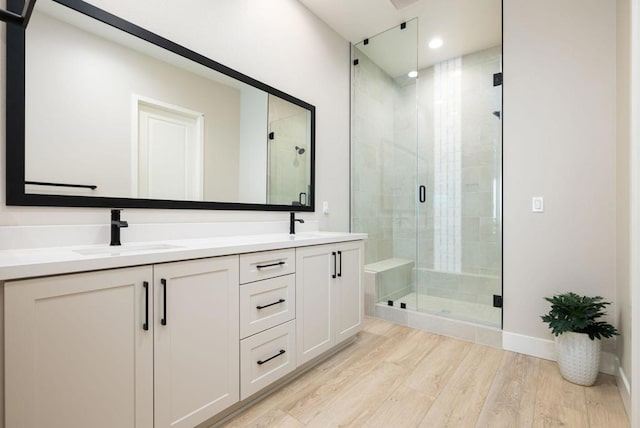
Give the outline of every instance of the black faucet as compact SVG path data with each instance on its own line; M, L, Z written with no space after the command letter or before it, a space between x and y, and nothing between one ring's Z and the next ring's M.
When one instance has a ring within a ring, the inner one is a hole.
M303 219L297 219L295 218L295 214L294 212L290 212L290 216L289 233L291 234L295 234L295 222L300 222L301 224L305 222L304 221Z
M128 227L127 221L121 220L120 215L121 209L111 209L111 241L110 246L121 246L120 237L120 229Z

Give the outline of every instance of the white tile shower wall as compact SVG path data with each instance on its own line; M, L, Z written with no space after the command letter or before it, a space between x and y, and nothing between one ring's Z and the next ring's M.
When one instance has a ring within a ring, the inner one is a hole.
M463 218L478 222L478 237L463 235L463 271L484 275L497 276L500 272L500 243L498 238L500 217L499 196L501 129L500 120L494 113L501 115L501 93L499 88L493 87L493 74L501 71L501 52L499 46L463 57L463 79L462 86L464 101L462 106L463 122L462 132L464 142L462 167L463 177Z
M486 277L491 283L499 283L500 264L499 215L500 121L492 112L501 110L500 91L492 86L492 75L501 69L501 50L499 46L463 56L460 71L456 73L460 80L460 103L458 108L439 94L435 70L443 65L421 70L418 90L419 150L419 182L427 186L428 203L420 206L418 222L418 269L478 274L480 278ZM442 140L440 127L453 125L451 121L438 125L438 119L443 113L453 120L459 112L461 137L459 152L453 147L435 143L437 139ZM453 250L457 244L460 249L460 269L452 268L441 259L439 268L434 262L440 257L456 258L457 254ZM441 284L428 284L432 287L440 287L452 295L461 291L450 281L445 281ZM456 212L456 204L449 199L456 198L457 183L460 183L461 210ZM455 169L456 153L460 153L460 169ZM418 276L427 281L431 275L419 271ZM458 223L460 228L460 241L456 241ZM466 287L465 292L472 292L471 287ZM447 170L450 162L453 170Z
M353 130L352 155L353 169L358 172L352 175L352 232L369 232L369 238L365 245L365 264L393 257L393 225L394 201L393 194L394 132L395 86L393 80L361 52L355 52L360 64L354 68L353 105Z
M461 134L462 96L461 91L462 69L462 58L459 57L434 65L434 121L433 134L434 138L433 151L434 166L433 178L434 239L433 244L434 266L436 270L451 272L461 272L461 207L462 203L461 186L462 167L461 162Z
M416 259L416 182L417 166L416 162L417 148L416 98L416 79L405 80L401 78L396 81L394 120L394 139L393 194L394 201L393 212L393 248L394 256L409 259Z

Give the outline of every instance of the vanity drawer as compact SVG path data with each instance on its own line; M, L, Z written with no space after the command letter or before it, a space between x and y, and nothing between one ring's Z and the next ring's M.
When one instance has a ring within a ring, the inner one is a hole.
M240 337L244 338L295 318L295 274L290 274L283 276L251 283L240 286Z
M287 374L296 369L295 319L240 341L241 360L240 364L241 400L243 400Z
M240 283L242 284L289 274L295 272L295 249L287 249L244 254L240 254Z

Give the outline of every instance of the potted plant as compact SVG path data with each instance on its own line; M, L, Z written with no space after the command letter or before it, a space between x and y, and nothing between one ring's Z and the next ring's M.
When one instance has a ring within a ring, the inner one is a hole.
M604 321L599 321L598 318L606 315L605 308L611 302L605 302L601 296L587 297L570 292L544 298L551 303L551 311L540 318L548 324L555 337L558 364L563 377L571 382L581 385L590 386L595 382L599 369L601 338L608 338L619 334L614 326Z

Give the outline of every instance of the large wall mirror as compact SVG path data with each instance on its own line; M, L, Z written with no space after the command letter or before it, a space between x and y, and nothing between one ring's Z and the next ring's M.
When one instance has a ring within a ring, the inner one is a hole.
M313 106L79 0L38 0L27 29L7 26L7 205L20 205L167 208L285 210L314 211L314 172L315 110ZM10 10L22 10L22 0L9 0Z

